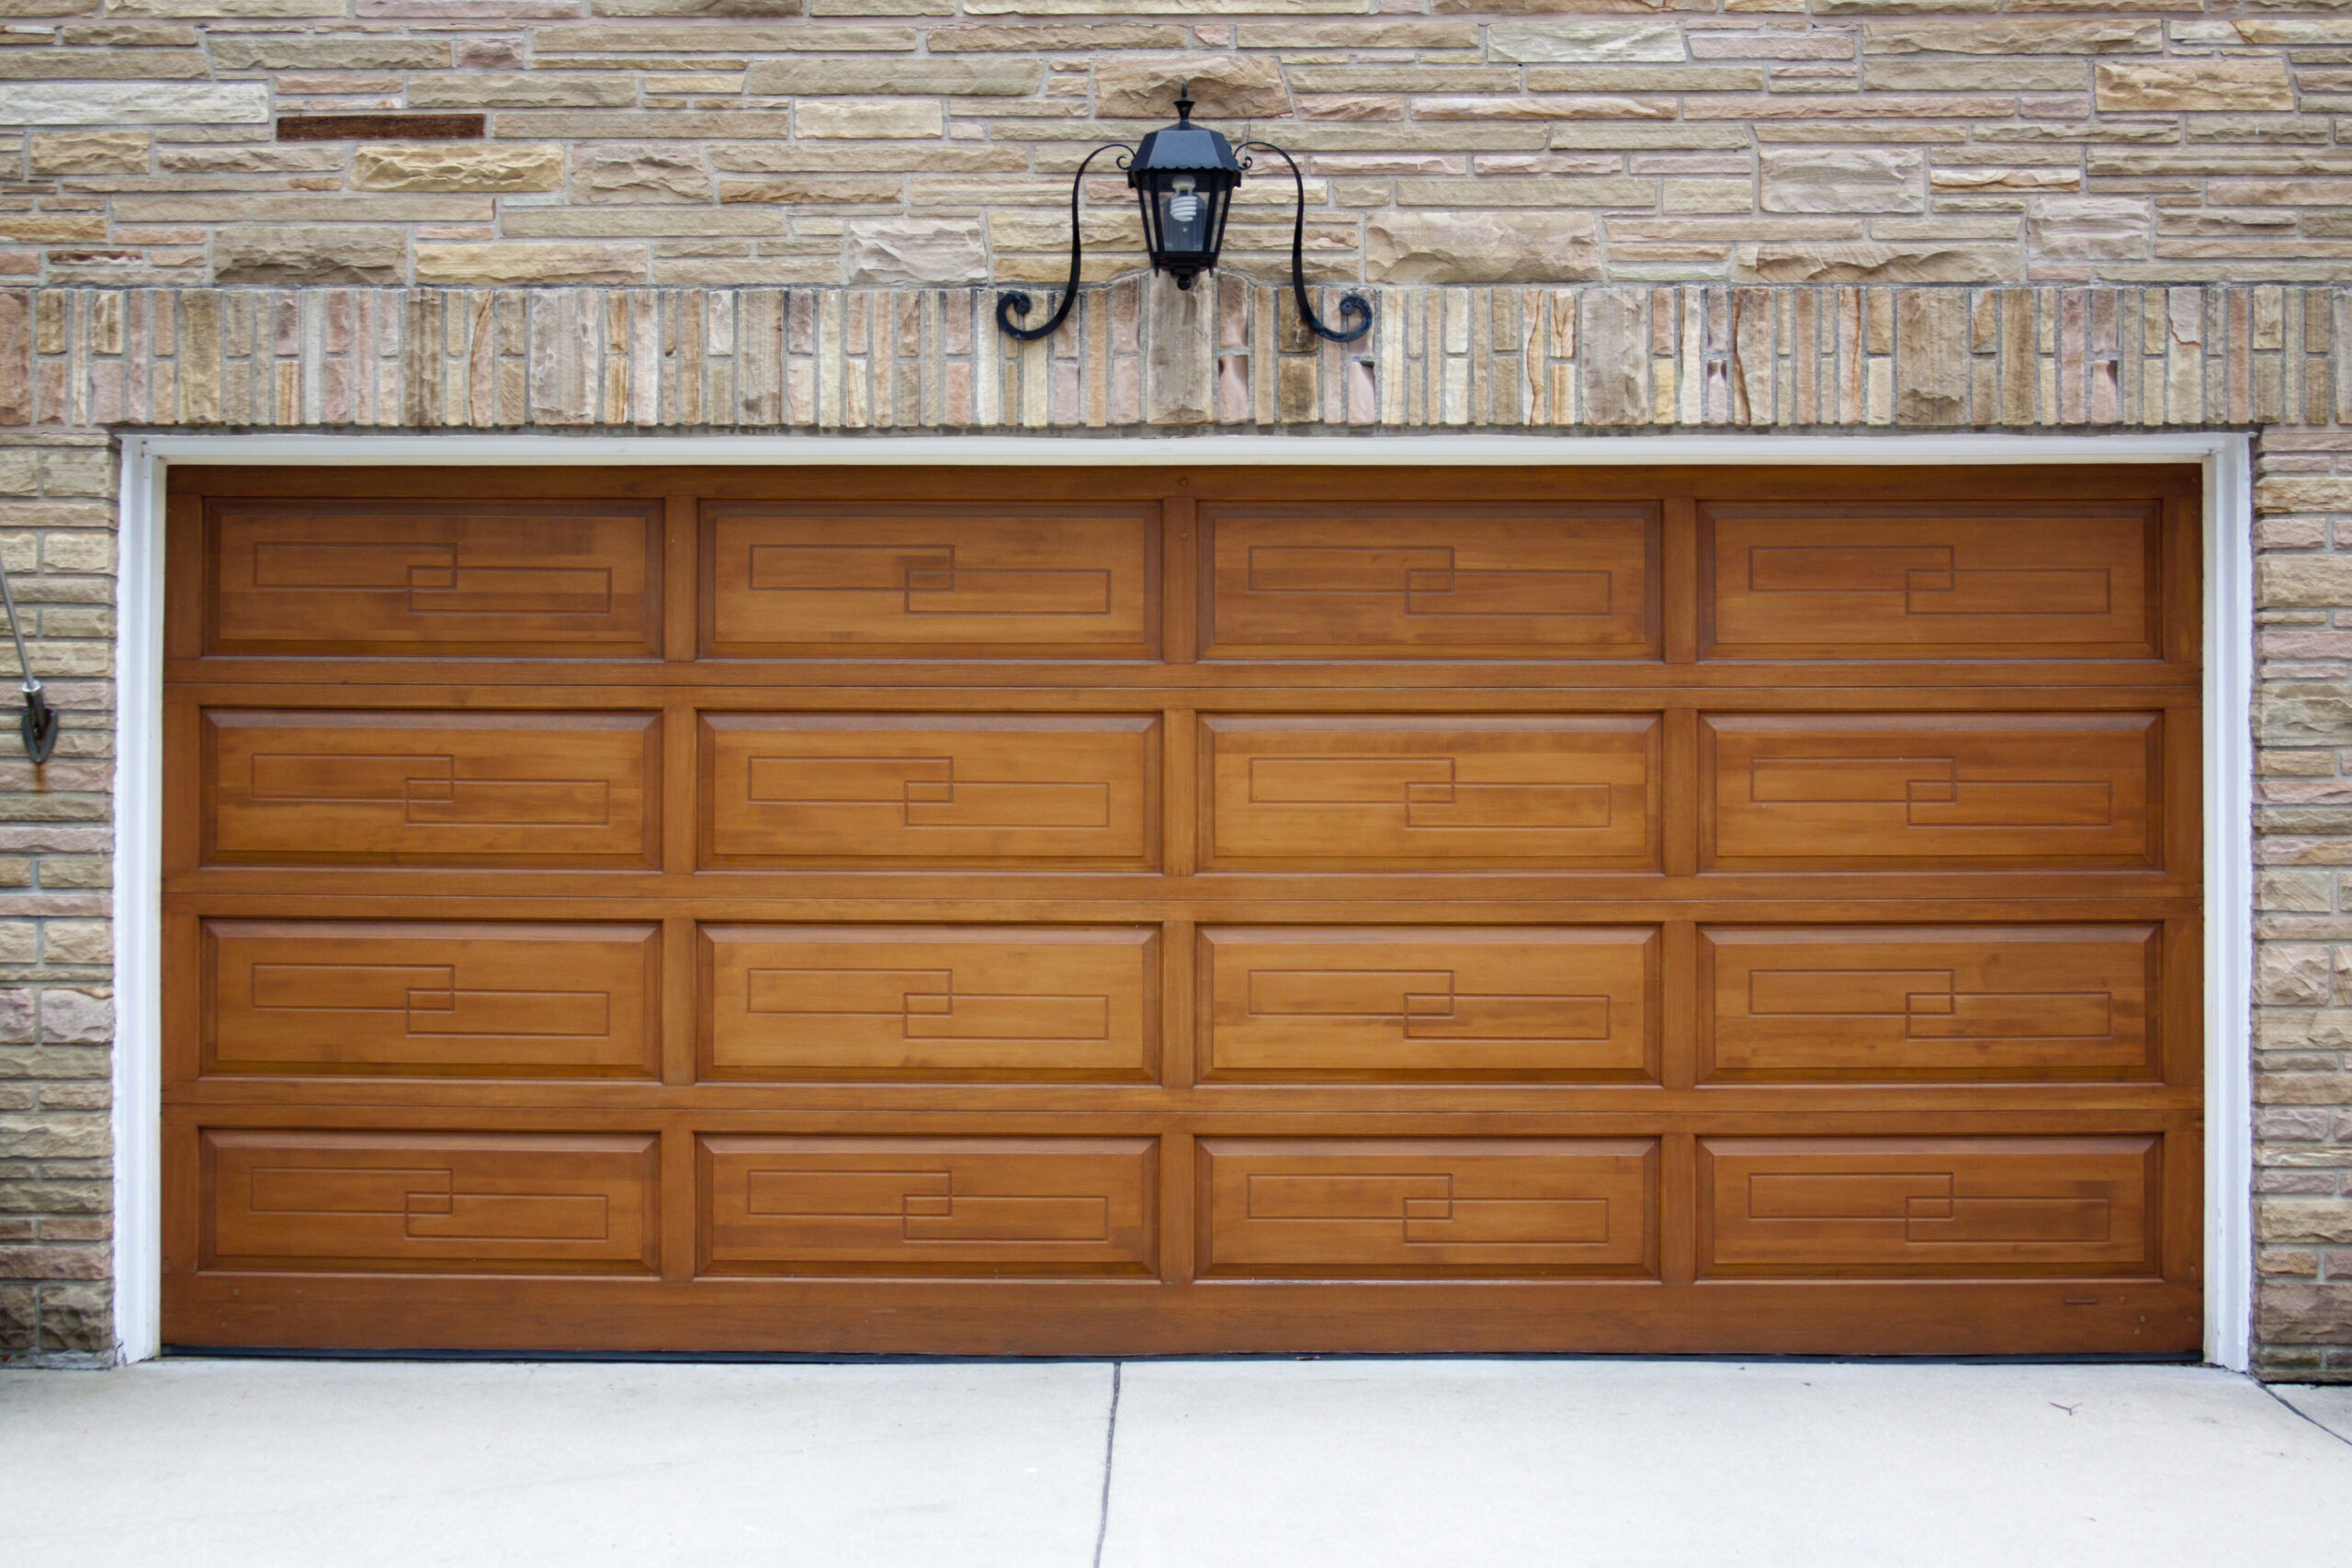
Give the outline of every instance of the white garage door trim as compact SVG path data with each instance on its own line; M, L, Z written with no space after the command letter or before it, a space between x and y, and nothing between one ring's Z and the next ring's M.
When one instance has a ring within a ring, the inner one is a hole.
M2253 636L2250 438L2231 433L2094 437L2012 435L1643 436L1388 435L1301 437L1204 434L1149 437L989 436L583 436L447 434L128 435L122 443L116 823L115 1300L119 1357L137 1361L159 1353L161 1280L161 914L163 500L167 465L566 464L1096 466L1293 464L1488 466L1792 463L1844 466L2001 463L2199 463L2205 472L2204 784L2206 942L2205 1315L2207 1360L2239 1371L2248 1367L2252 1295L2250 971L2252 951L2251 702Z

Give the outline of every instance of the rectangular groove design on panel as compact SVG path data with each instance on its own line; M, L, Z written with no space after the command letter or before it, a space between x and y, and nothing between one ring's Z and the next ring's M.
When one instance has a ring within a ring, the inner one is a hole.
M1001 927L712 927L703 930L703 1077L722 1079L1152 1081L1159 1068L1159 941L1157 930Z
M1159 728L1157 716L713 715L705 717L706 852L713 864L734 866L894 863L928 865L1148 866L1157 850Z
M705 506L707 651L712 655L825 658L862 655L976 658L1152 658L1158 651L1159 538L1157 505L797 505L709 503Z
M1645 1276L1656 1273L1657 1144L1654 1140L1371 1139L1200 1139L1197 1197L1204 1278Z
M661 558L659 503L363 503L217 502L207 509L208 647L215 654L487 654L643 656L660 651Z
M2160 1140L2151 1135L2045 1137L1701 1138L1701 1272L1712 1276L1932 1277L2159 1273Z
M657 838L660 716L650 714L208 711L202 714L209 859L220 863L647 866Z
M1655 658L1656 506L1525 509L1463 506L1209 506L1204 517L1204 578L1212 595L1207 613L1207 656L1283 658Z
M708 1135L699 1140L701 1269L706 1274L1153 1275L1157 1241L1157 1140L1147 1138L786 1137Z
M660 1072L659 931L655 926L341 921L223 921L204 924L203 1069L206 1073L657 1077Z
M1720 867L1857 867L1972 863L1987 868L2056 866L2140 868L2156 864L2162 719L2154 714L2059 715L1705 716L1702 739L1712 756L1712 852Z
M1842 929L1702 929L1702 1079L1813 1081L2160 1078L2162 1070L2154 1027L2161 955L2157 928L2136 926Z
M1997 516L1962 507L1883 505L1702 505L1702 526L1713 537L1707 558L1713 656L1726 658L2154 658L2158 653L2162 615L2155 596L2160 507L2147 502L2057 506L2005 502Z
M1646 716L1491 717L1204 716L1204 793L1209 807L1213 863L1219 866L1383 869L1398 867L1649 869L1657 856L1657 719Z
M657 1269L656 1138L650 1134L322 1132L212 1129L199 1134L204 1193L201 1267L209 1269L645 1274Z
M1645 1080L1656 1075L1657 934L1654 930L1494 931L1394 928L1238 928L1203 930L1200 1077L1204 1081Z

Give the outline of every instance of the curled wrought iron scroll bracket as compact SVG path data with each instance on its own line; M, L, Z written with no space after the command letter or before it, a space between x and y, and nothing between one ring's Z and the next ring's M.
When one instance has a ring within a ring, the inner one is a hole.
M1372 305L1362 295L1351 292L1341 297L1338 311L1342 321L1356 321L1348 330L1332 330L1318 318L1311 304L1305 280L1303 261L1304 198L1303 176L1295 160L1284 150L1270 142L1254 141L1242 143L1242 150L1261 149L1282 156L1293 174L1297 200L1293 248L1293 283L1296 306L1302 321L1322 339L1340 344L1355 342L1369 333L1373 323Z
M43 686L32 672L11 587L5 568L0 568L0 604L5 605L19 661L21 689L27 705L19 722L19 731L28 757L34 763L45 763L53 752L60 728L60 715L49 705Z
M1070 202L1072 240L1069 276L1053 316L1040 327L1027 328L1016 324L1013 317L1026 315L1033 303L1030 294L1018 289L1001 293L996 317L1001 331L1019 341L1035 341L1050 335L1059 328L1073 305L1080 281L1082 241L1080 226L1080 195L1087 166L1102 152L1116 151L1129 155L1117 161L1120 168L1127 167L1135 150L1121 143L1109 143L1092 150L1081 163L1072 181Z

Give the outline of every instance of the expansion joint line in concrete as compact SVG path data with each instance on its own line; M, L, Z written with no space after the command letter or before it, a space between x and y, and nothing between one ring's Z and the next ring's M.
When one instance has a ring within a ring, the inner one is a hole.
M2296 1416L2335 1440L2352 1448L2352 1438L2322 1422L2277 1393L2276 1389L2269 1383L2256 1380L2258 1387L2273 1400ZM1097 1558L1099 1564L1100 1546L1098 1541ZM1115 1385L1114 1382L1114 1408L1115 1404Z
M1123 1363L1113 1361L1111 1393L1107 1417L1102 1483L1098 1517L1098 1529L1092 1559L1092 1568L1100 1568L1107 1534L1115 1446L1115 1438L1122 1382Z

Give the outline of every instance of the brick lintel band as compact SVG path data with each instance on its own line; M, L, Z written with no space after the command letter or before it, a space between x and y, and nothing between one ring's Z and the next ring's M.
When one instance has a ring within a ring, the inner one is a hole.
M1377 329L1358 344L1329 345L1303 332L1283 285L1228 274L1188 294L1143 276L1083 288L1069 326L1052 341L1022 345L992 330L996 288L266 288L0 290L0 425L872 428L1119 428L1136 426L2137 428L2352 422L2352 287L2287 285L2096 286L1429 286L1373 288ZM1316 308L1336 310L1339 288L1323 288Z

